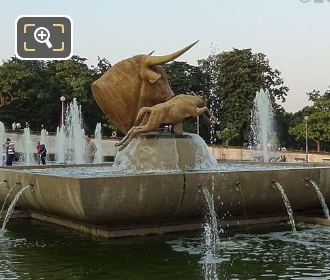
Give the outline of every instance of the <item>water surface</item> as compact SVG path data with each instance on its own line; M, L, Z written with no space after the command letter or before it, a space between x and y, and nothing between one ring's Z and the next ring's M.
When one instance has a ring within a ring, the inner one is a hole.
M115 176L128 175L151 174L165 174L182 173L182 170L146 170L142 172L140 171L138 172L134 170L131 171L127 170L123 171L113 170L111 166L99 166L79 167L66 166L68 167L47 168L43 169L39 168L17 170L17 172L51 175L59 176L84 178L85 177L96 177ZM288 169L307 168L301 165L283 164L261 164L225 163L221 163L216 166L212 169L198 170L191 170L194 172L203 172L210 171L229 172L246 171L269 170L283 170Z
M17 220L9 222L7 231L0 239L0 279L46 279L50 280L83 279L205 279L202 273L203 257L203 249L201 243L200 232L181 234L146 237L107 240L103 239L96 239L56 226L27 220L21 221ZM220 241L217 247L217 257L213 261L217 263L217 273L219 279L330 279L330 228L326 227L297 224L298 234L293 234L287 225L283 228L275 227L257 229L246 234L229 232L220 235Z

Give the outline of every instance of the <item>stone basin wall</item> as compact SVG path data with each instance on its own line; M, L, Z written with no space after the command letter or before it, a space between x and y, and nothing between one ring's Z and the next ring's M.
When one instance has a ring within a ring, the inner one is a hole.
M33 185L20 197L17 207L21 209L37 211L51 215L95 225L112 226L137 227L143 225L157 225L186 224L194 222L200 222L204 214L205 201L200 186L206 187L213 193L216 211L219 218L230 218L236 217L240 219L259 217L270 217L286 214L286 209L282 201L280 192L272 187L272 182L277 181L282 185L290 201L294 213L310 213L321 210L320 203L312 186L306 187L306 179L310 178L318 184L329 205L330 202L330 168L324 167L303 167L299 169L288 169L278 170L223 172L213 171L208 172L162 173L83 178L77 178L26 173L22 172L18 169L0 169L0 205L3 201L12 186L16 187L8 201L13 199L14 194L21 188L28 185Z

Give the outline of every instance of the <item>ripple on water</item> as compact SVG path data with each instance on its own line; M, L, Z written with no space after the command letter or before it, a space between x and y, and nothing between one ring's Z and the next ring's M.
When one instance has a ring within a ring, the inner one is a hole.
M89 237L54 226L35 222L19 221L14 221L0 237L0 279L45 279L49 280L84 279L132 279L136 280L149 279L200 279L201 272L199 262L203 262L202 256L204 251L199 237L183 237L184 235L153 237L136 238L112 240L95 240ZM260 234L236 234L229 237L222 237L217 245L216 255L212 262L217 264L219 279L330 279L330 245L329 234L330 228L318 226L307 226L297 224L298 233L293 235L291 231L276 232Z
M223 237L217 245L217 251L219 256L218 268L217 268L219 275L225 275L230 279L237 277L241 279L252 276L261 278L274 277L274 279L330 279L330 241L329 237L330 229L326 227L318 226L310 226L300 225L298 233L294 234L290 231L276 232L261 234L236 234L229 240ZM202 259L203 251L198 240L188 238L173 240L167 243L175 252L184 252L190 254L199 254ZM244 268L244 272L237 274L236 268Z

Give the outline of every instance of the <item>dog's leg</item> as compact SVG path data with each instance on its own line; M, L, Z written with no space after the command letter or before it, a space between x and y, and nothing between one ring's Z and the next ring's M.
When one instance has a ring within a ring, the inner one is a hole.
M125 142L126 142L129 137L134 129L137 127L135 126L133 126L127 133L119 142L115 143L115 146L120 146Z
M131 141L134 138L138 135L145 132L149 132L155 129L155 127L147 124L146 125L135 127L134 131L133 129L132 131L125 142L119 147L119 151L123 150Z
M182 122L179 123L174 125L174 130L175 134L182 134L183 133L183 129Z
M197 108L197 114L198 116L202 114L203 114L206 119L211 122L213 121L218 124L219 124L219 122L212 114L207 107L203 107L201 108Z

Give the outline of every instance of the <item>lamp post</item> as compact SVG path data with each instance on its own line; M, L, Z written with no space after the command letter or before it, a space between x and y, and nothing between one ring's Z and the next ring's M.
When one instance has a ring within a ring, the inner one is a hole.
M306 143L305 141L306 157L306 162L308 162L308 121L309 117L307 116L304 117L305 125L305 139Z
M64 122L64 104L65 98L66 97L62 96L60 98L61 104L62 102L61 107L62 105L61 114L61 126L63 126Z

